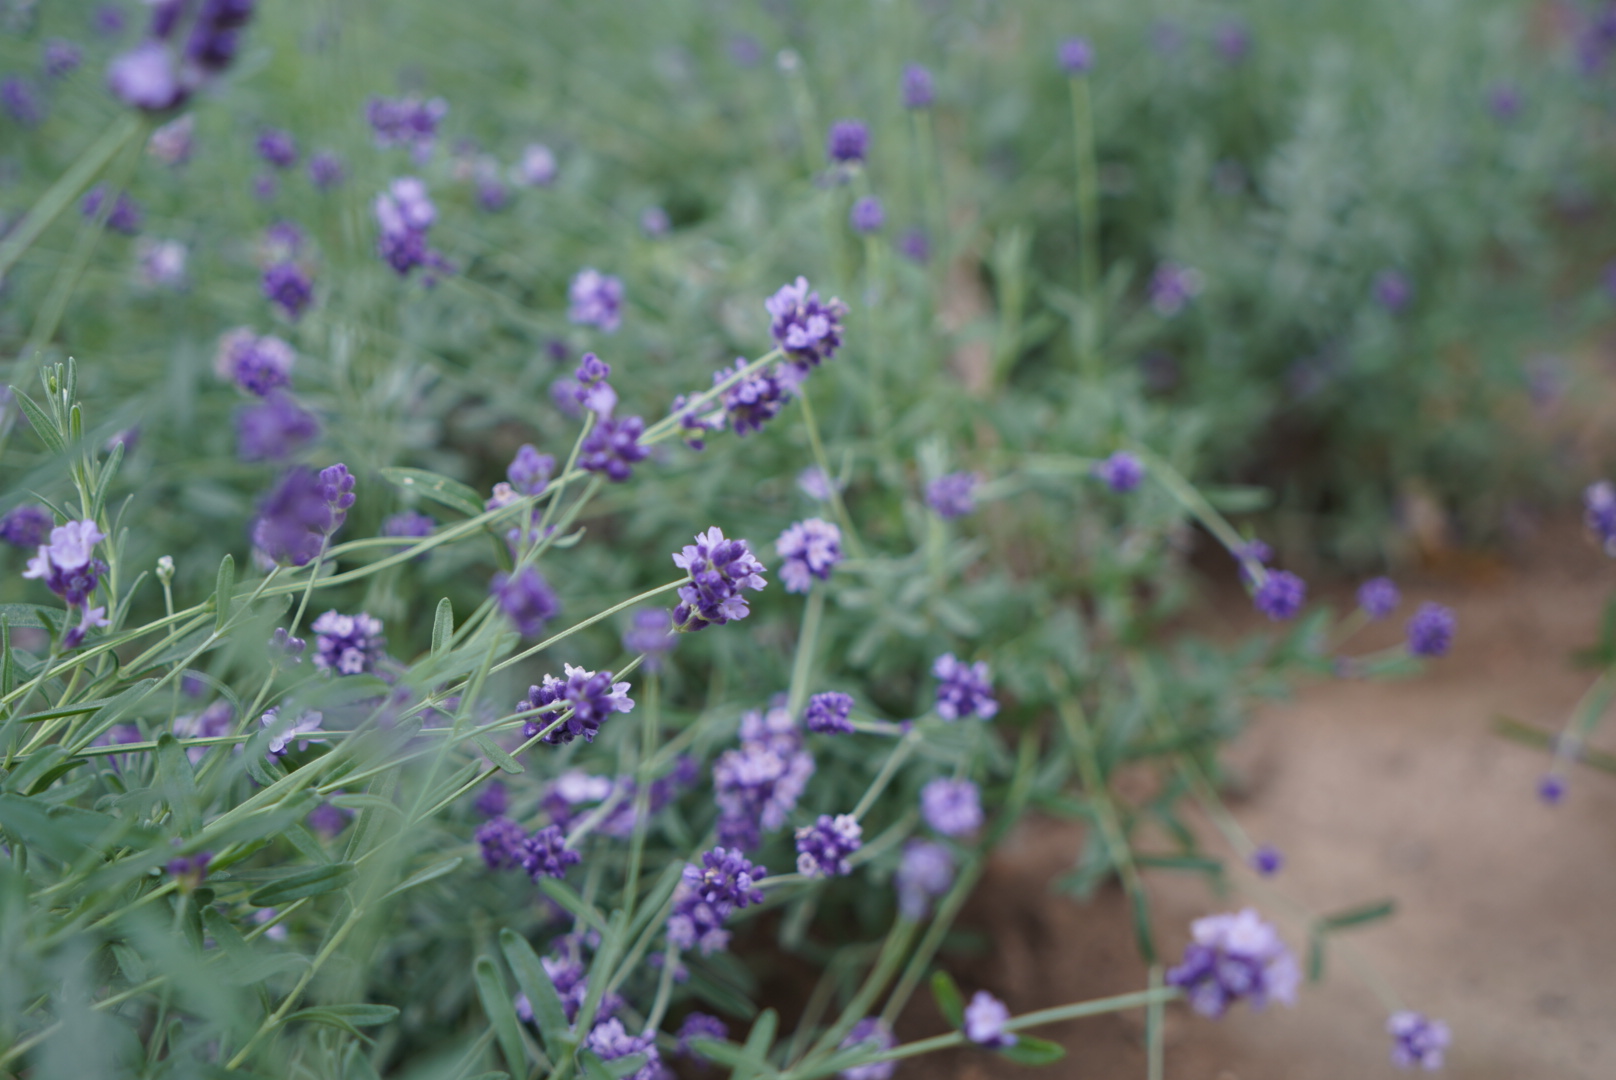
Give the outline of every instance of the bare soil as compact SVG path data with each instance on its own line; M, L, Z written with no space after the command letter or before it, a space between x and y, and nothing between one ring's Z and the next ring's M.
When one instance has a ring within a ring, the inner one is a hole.
M1570 653L1593 642L1616 571L1569 523L1545 533L1514 564L1471 562L1405 588L1404 615L1425 599L1452 605L1460 618L1455 650L1421 677L1397 683L1331 682L1306 688L1294 700L1264 707L1229 756L1243 784L1232 811L1255 838L1281 848L1288 862L1273 884L1315 911L1331 911L1387 896L1397 899L1396 917L1343 936L1410 1006L1450 1022L1455 1036L1445 1075L1456 1080L1609 1080L1616 1077L1616 777L1579 767L1565 803L1552 809L1534 798L1546 754L1500 738L1490 726L1499 714L1557 729L1593 677L1571 666ZM992 942L984 952L943 958L967 989L988 988L1020 1012L1144 987L1146 974L1134 951L1123 897L1113 887L1085 905L1051 891L1050 881L1071 867L1081 846L1080 827L1032 820L999 853L961 922ZM1403 1075L1389 1063L1384 1006L1337 949L1322 984L1305 987L1299 1005L1254 1015L1242 1008L1214 1024L1173 1005L1167 1023L1166 1076L1172 1080L1366 1080ZM1054 1080L1145 1076L1142 1014L1080 1020L1045 1033L1068 1046L1068 1058L1035 1074L978 1051L916 1060L898 1078L947 1077L962 1080L1039 1075ZM1193 917L1250 902L1239 894L1217 898L1197 876L1154 871L1147 876L1163 946L1176 956ZM906 1039L942 1029L930 1003L916 1002L899 1027ZM1252 630L1244 598L1233 598L1205 629ZM1365 649L1396 641L1398 626L1363 635ZM1295 948L1304 945L1301 925L1278 920ZM1208 847L1228 853L1208 827ZM1609 729L1595 743L1612 748Z

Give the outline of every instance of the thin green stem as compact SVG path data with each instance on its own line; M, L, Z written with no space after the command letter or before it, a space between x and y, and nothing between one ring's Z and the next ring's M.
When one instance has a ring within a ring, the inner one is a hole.
M797 394L812 452L816 463L826 479L826 486L833 511L847 537L849 550L855 558L862 560L868 557L842 498L839 485L835 483L821 438L811 401L805 386L799 386Z

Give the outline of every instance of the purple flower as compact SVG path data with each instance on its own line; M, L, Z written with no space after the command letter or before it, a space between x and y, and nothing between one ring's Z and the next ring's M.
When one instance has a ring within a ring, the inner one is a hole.
M607 380L612 369L592 351L583 355L574 375L577 386L573 393L576 400L586 409L604 419L612 415L618 401L616 393Z
M215 359L215 371L223 378L229 379L248 393L265 398L273 391L290 385L290 375L296 360L296 354L288 343L272 335L258 336L250 328L242 327L230 331L221 337Z
M1074 37L1063 40L1058 47L1057 54L1060 67L1070 75L1086 74L1092 68L1093 58L1093 50L1089 40L1082 38Z
M1257 873L1265 877L1274 875L1282 868L1284 861L1282 853L1276 848L1270 845L1261 845L1251 855L1250 864Z
M558 173L558 165L554 154L546 145L534 143L525 147L516 169L516 175L520 182L529 187L547 187L554 182Z
M141 281L147 288L163 288L181 291L187 283L186 268L188 257L188 248L179 241L142 238L137 245L136 263Z
M662 666L662 658L671 651L677 640L673 630L672 614L664 607L639 610L634 614L631 627L622 635L622 645L627 652L646 654L644 665L648 671L658 671Z
M1406 1069L1418 1067L1427 1071L1438 1071L1443 1065L1444 1052L1451 1042L1451 1034L1447 1024L1439 1020L1432 1020L1417 1012L1404 1010L1392 1014L1387 1023L1387 1031L1392 1037L1391 1059L1397 1067Z
M305 750L315 739L301 737L322 734L323 714L317 711L305 710L294 721L286 722L281 720L279 706L264 711L260 718L260 725L271 732L266 755L272 759L285 755L291 749L291 745L295 740L299 751Z
M114 4L103 4L93 12L91 22L95 32L104 37L115 37L121 34L126 26L126 20L121 8Z
M312 302L313 296L312 283L307 274L294 262L286 261L273 264L265 269L262 279L262 294L291 321L296 322Z
M778 370L760 369L747 375L724 392L721 399L726 416L733 424L737 435L743 437L754 431L760 430L767 421L779 414L791 397L791 389L787 380L782 378ZM746 367L746 360L738 357L733 368L722 368L714 373L713 380L716 385Z
M1217 1019L1235 1002L1245 997L1256 1011L1263 1009L1271 999L1293 1004L1301 974L1294 958L1273 927L1262 920L1255 910L1247 908L1236 914L1222 914L1196 919L1192 925L1193 942L1187 948L1182 962L1167 972L1166 983L1183 989L1192 1007L1206 1017Z
M896 1044L896 1039L883 1021L875 1017L868 1017L858 1022L841 1042L840 1049L862 1047L874 1052L882 1052L893 1048ZM839 1075L843 1080L890 1080L896 1066L896 1061L885 1061L855 1066L842 1071Z
M264 202L269 202L275 199L279 190L279 182L275 175L268 173L261 173L253 178L251 188L252 192L257 199Z
M447 271L450 265L439 253L427 246L427 233L436 218L436 209L427 192L425 184L417 178L405 176L393 180L387 190L377 195L371 207L378 226L378 253L401 276L406 276L417 267Z
M856 818L848 814L836 816L821 815L813 825L801 827L796 831L797 863L798 872L808 877L829 876L845 876L853 872L848 858L862 847L862 829Z
M332 609L315 619L310 628L316 635L316 651L312 660L317 669L343 675L353 675L374 671L378 662L385 657L385 639L382 635L383 623L364 611L355 615L343 615Z
M568 867L581 861L580 853L566 848L564 835L559 827L551 824L535 832L521 843L518 856L521 866L536 883L540 877L563 878Z
M0 104L18 125L29 128L37 126L44 119L45 109L32 82L17 76L9 76L0 80Z
M1550 806L1557 805L1564 799L1567 792L1567 785L1563 776L1551 772L1542 777L1538 785L1537 792L1540 800Z
M779 569L780 579L789 593L808 593L813 579L828 580L833 568L842 561L841 534L837 526L818 518L812 518L791 524L776 541L776 551L783 561Z
M353 816L353 812L337 806L328 801L323 801L307 814L307 824L319 834L329 839L337 836L344 830Z
M1373 297L1388 312L1395 315L1404 310L1413 298L1413 286L1405 275L1393 268L1381 272L1376 278L1373 285Z
M501 572L492 579L490 588L501 609L511 620L520 634L526 637L536 637L542 634L546 625L561 609L554 591L535 567L528 566L523 568L514 576Z
M897 246L899 253L913 262L923 264L929 261L931 254L931 247L928 235L924 229L916 227L906 230L898 239Z
M724 925L733 910L762 902L765 894L754 884L767 875L766 867L753 865L742 853L719 846L703 853L701 866L686 863L681 881L674 894L672 910L667 923L668 940L681 949L699 948L704 956L727 948L730 936Z
M1455 614L1451 609L1439 604L1427 602L1421 606L1407 624L1408 649L1413 656L1440 657L1449 652L1456 624Z
M620 326L623 291L621 280L613 276L605 275L592 268L585 268L574 277L569 287L569 320L575 324L595 326L607 334L614 333Z
M727 50L730 59L737 65L744 68L754 67L763 60L763 47L756 37L748 34L736 34L729 39Z
M783 286L764 304L772 319L771 333L778 346L785 352L799 376L806 376L812 368L831 358L842 343L842 326L840 321L847 313L847 307L837 299L822 303L817 292L810 290L807 280L799 276L794 283Z
M440 98L424 100L411 96L398 99L371 98L366 108L366 117L371 127L378 148L397 146L408 148L417 162L424 163L432 154L439 124L448 111L448 104Z
M479 845L486 865L492 870L512 869L521 865L521 858L526 834L519 824L502 816L496 816L476 829L475 839Z
M866 235L875 233L881 230L885 223L885 212L880 199L874 196L866 196L855 202L850 212L850 224L854 231Z
M598 804L612 796L619 786L610 777L591 774L578 769L568 769L547 786L541 805L553 823L565 829L581 815L581 809L590 804ZM529 737L538 732L535 724ZM527 703L518 704L519 710Z
M843 485L832 482L817 465L805 468L797 477L797 487L807 496L817 501L823 502L830 501L832 489L839 491Z
M39 544L35 555L29 559L22 575L25 579L40 580L53 592L71 605L83 605L99 583L99 575L107 571L106 564L94 556L94 546L106 538L92 519L70 521L51 529L48 542Z
M182 892L188 894L195 891L206 877L207 869L212 857L211 853L203 851L191 856L179 856L171 860L167 865L167 873L174 879Z
M268 561L302 566L314 559L323 548L326 539L343 524L347 511L354 503L354 479L344 465L337 464L320 471L301 466L289 470L261 504L251 532L252 544Z
M133 235L139 231L143 218L142 209L124 192L119 192L105 221L107 228L124 235ZM95 185L81 200L81 212L85 218L94 218L100 210L106 195L105 185Z
M566 744L581 736L587 742L592 742L602 722L615 712L631 712L635 702L628 696L629 682L613 682L610 671L594 672L565 663L563 678L546 675L540 685L531 686L528 697L518 704L517 711L528 712L559 703L570 708L570 715L542 740L552 744ZM524 728L524 737L531 739L551 724L563 710L551 709L542 715L528 718Z
M862 163L867 158L869 139L869 130L863 122L851 119L843 119L833 123L828 132L826 146L827 158L834 164Z
M177 716L173 722L173 734L179 739L213 738L229 734L234 718L234 710L228 701L222 699L211 704L199 713ZM207 747L187 747L187 756L193 764L199 763L207 753Z
M586 471L604 473L611 482L624 482L632 476L632 465L645 459L649 454L649 448L641 445L639 440L644 430L643 420L636 416L619 419L607 417L599 419L581 444L577 465Z
M541 494L548 485L555 463L553 456L539 453L532 444L522 444L506 471L507 479L516 491L532 496Z
M982 825L983 817L978 787L970 780L938 778L926 783L921 795L922 816L929 826L942 835L954 837L970 834Z
M1164 262L1157 267L1148 286L1149 302L1158 315L1168 319L1184 309L1194 297L1200 293L1203 283L1202 276L1198 270L1170 262Z
M265 129L258 137L255 144L256 151L261 158L272 166L284 169L293 167L298 161L299 153L295 139L290 133L279 129Z
M951 653L939 657L934 663L933 674L939 680L935 709L939 717L949 722L972 715L985 720L995 716L999 707L992 693L990 667L984 660L970 664L960 661Z
M1240 63L1248 56L1252 43L1250 30L1242 20L1232 19L1221 23L1214 32L1214 46L1223 60L1231 65Z
M1256 587L1253 597L1255 607L1274 621L1289 620L1300 611L1306 600L1306 583L1296 575L1286 571L1270 569L1266 571L1261 584Z
M1094 466L1094 475L1103 481L1116 493L1127 493L1137 489L1145 475L1144 465L1136 456L1126 451L1118 451Z
M649 1033L636 1037L628 1034L619 1020L610 1019L593 1026L585 1045L605 1062L637 1054L644 1054L648 1057L645 1065L626 1076L623 1080L657 1080L664 1075L654 1033Z
M651 206L643 210L639 218L640 227L647 237L658 239L664 237L670 232L672 225L671 220L666 210L659 206Z
M189 160L194 149L194 134L195 120L193 115L188 113L157 128L148 141L147 150L153 157L170 166L178 166Z
M1583 494L1585 527L1596 536L1608 556L1616 557L1616 486L1609 481L1601 480L1587 487Z
M954 880L955 868L953 855L945 845L932 841L911 838L905 845L895 879L899 910L903 917L917 921L925 916L933 900L947 893Z
M406 510L388 517L382 524L381 535L386 537L423 538L431 535L436 525L435 519L414 510Z
M680 601L672 616L679 631L695 631L747 617L751 611L743 590L761 591L767 585L763 575L766 569L756 558L745 539L727 539L715 525L671 557L677 567L688 572L692 580L678 590Z
M925 67L918 64L909 64L903 71L901 85L903 107L910 109L921 109L930 107L935 99L935 88L932 74Z
M1357 592L1357 602L1360 609L1372 620L1380 620L1390 615L1400 603L1401 597L1399 589L1393 581L1386 577L1378 577L1362 583Z
M82 50L74 42L59 38L47 40L43 47L43 67L47 76L53 78L63 78L79 68L82 62Z
M717 1017L699 1012L692 1012L683 1021L676 1036L678 1043L678 1053L699 1064L704 1064L708 1060L695 1049L693 1045L695 1039L708 1039L716 1041L725 1041L729 1033L727 1025Z
M490 781L474 802L474 807L478 812L491 819L502 817L508 808L509 802L508 789L501 780Z
M312 443L320 435L321 427L317 417L299 407L288 395L275 391L267 395L261 404L241 410L236 414L238 458L247 462L285 459Z
M308 170L310 181L317 189L328 190L340 184L345 179L345 170L341 160L336 154L328 151L319 151L309 157Z
M827 692L814 695L809 700L805 714L805 725L809 731L818 733L851 734L855 730L849 718L854 702L852 696L839 692Z
M1010 1013L1005 1004L985 991L977 991L964 1010L963 1032L969 1041L985 1048L996 1050L1015 1045L1018 1040L1015 1035L1004 1030L1005 1024L1010 1020Z
M803 747L803 740L788 710L776 707L765 712L752 711L742 716L739 748L724 751L712 769L714 800L720 811L718 830L720 842L730 847L753 848L759 843L763 832L773 832L784 825L815 769L814 759Z
M275 659L290 666L300 664L306 645L305 639L291 636L285 628L277 627L270 640L271 648L276 655Z
M974 473L962 471L945 475L931 482L926 489L926 502L933 511L945 519L959 518L973 513L976 507L974 493L978 480Z
M0 518L0 540L19 548L33 548L43 543L54 525L54 516L48 508L37 504L25 504L10 511Z
M108 66L106 79L109 90L127 106L151 112L160 112L176 107L188 98L191 90L182 83L178 67L170 49L160 41L147 40L114 58Z
M203 0L185 47L186 60L204 73L215 74L224 70L235 60L239 46L239 31L252 17L256 0Z

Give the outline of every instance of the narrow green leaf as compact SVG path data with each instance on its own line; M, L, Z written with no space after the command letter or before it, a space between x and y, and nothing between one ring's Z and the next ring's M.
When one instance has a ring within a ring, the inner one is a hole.
M430 652L434 658L442 656L448 649L452 640L454 628L454 620L452 604L448 597L443 597L438 603L435 614L431 640Z
M692 1048L701 1055L718 1064L735 1068L748 1068L754 1071L758 1071L766 1067L767 1063L750 1055L744 1048L734 1043L704 1038L692 1039Z
M525 768L487 735L480 734L471 736L471 740L491 763L507 774L521 774L525 772Z
M382 899L391 897L451 873L464 861L462 856L454 856L434 864L416 873L386 893Z
M4 613L0 613L0 695L9 695L18 684L11 646L9 617Z
M216 612L216 632L222 632L231 615L235 577L234 557L228 553L222 559L217 572L215 596Z
M67 756L66 750L59 745L51 745L31 754L19 764L6 779L4 786L6 790L29 794L36 788L40 779L57 767Z
M359 1003L320 1005L317 1010L329 1015L340 1017L356 1027L377 1026L391 1022L399 1016L399 1009L393 1006L382 1004ZM293 1019L301 1014L295 1013L287 1019ZM303 1012L315 1011L311 1009Z
M349 862L331 864L293 875L256 891L248 897L248 903L256 907L277 907L298 899L322 895L344 888L356 878L355 864Z
M1309 982L1317 982L1322 978L1324 969L1324 935L1316 929L1310 932L1306 965L1306 971Z
M382 476L389 482L403 489L415 492L441 504L460 511L470 517L476 517L485 512L482 502L476 491L464 484L446 477L423 470L390 466L381 470Z
M766 1062L769 1051L773 1044L778 1026L778 1014L773 1008L764 1010L753 1024L744 1047L745 1054L754 1061ZM734 1071L732 1080L750 1080L765 1068L743 1066Z
M1000 1056L1022 1065L1037 1066L1049 1064L1063 1059L1066 1055L1066 1049L1058 1043L1026 1035L1018 1035L1016 1043L999 1051Z
M190 760L172 733L164 732L158 737L156 752L157 779L182 836L193 836L199 825L198 791Z
M608 928L605 921L575 890L558 879L546 877L538 883L540 888L547 896L598 931L604 933Z
M1387 918L1395 912L1396 902L1392 899L1385 899L1354 907L1335 914L1322 917L1319 921L1319 929L1324 932L1331 932L1342 929L1361 925Z
M525 1073L527 1060L520 1031L520 1026L511 998L491 958L481 955L474 964L474 976L480 1001L498 1040L510 1070L517 1075Z
M16 402L35 432L51 451L59 454L65 447L65 442L54 420L25 392L14 386L10 388Z
M499 936L501 948L521 991L527 998L546 1050L553 1059L560 1060L564 1052L569 1028L562 1003L552 981L538 956L526 939L511 929L501 929Z
M361 1039L369 1041L368 1037L348 1019L317 1007L300 1010L288 1016L282 1021L282 1025L297 1022L313 1023L337 1029Z
M956 983L946 971L939 970L934 973L931 982L931 988L939 1010L952 1028L958 1029L963 1026L963 1018L964 1004L962 995Z

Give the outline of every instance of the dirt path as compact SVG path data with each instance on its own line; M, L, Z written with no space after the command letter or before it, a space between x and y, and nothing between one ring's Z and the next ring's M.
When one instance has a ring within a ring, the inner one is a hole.
M1450 1021L1455 1041L1444 1076L1477 1080L1608 1080L1616 1075L1616 778L1584 769L1573 774L1569 799L1551 810L1533 795L1545 756L1491 734L1489 720L1500 712L1540 726L1558 726L1590 679L1568 665L1569 652L1592 643L1616 570L1567 527L1540 538L1533 559L1463 583L1434 581L1405 588L1408 601L1438 600L1458 609L1456 652L1421 678L1397 684L1331 683L1264 709L1229 758L1246 777L1246 796L1232 808L1252 835L1285 851L1288 862L1275 883L1317 912L1395 896L1398 916L1352 935L1352 941L1411 1006ZM1112 889L1087 906L1052 895L1047 882L1072 864L1081 837L1074 827L1038 821L1023 829L997 858L964 923L993 937L979 957L950 962L970 990L979 985L999 993L1017 1012L1143 986L1120 895ZM1366 1080L1403 1075L1388 1062L1383 1007L1338 953L1323 985L1306 988L1299 1006L1252 1016L1243 1009L1214 1025L1175 1007L1168 1024L1167 1076L1172 1080ZM1056 1034L1071 1050L1066 1061L1035 1074L976 1053L914 1063L900 1077L1142 1078L1141 1016L1075 1022ZM1162 937L1176 956L1194 916L1238 905L1239 896L1218 900L1198 881L1156 871L1150 880ZM916 1009L904 1034L934 1031L937 1021ZM1280 923L1294 947L1303 943L1299 926ZM1608 729L1596 743L1611 749L1616 733Z

